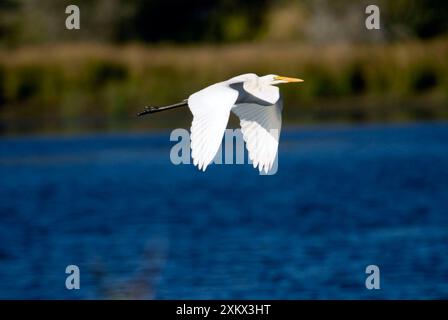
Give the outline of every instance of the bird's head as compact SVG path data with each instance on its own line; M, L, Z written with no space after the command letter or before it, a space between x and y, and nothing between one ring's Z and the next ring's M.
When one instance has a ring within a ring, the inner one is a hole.
M288 77L270 74L262 77L260 77L260 80L264 81L270 85L275 85L285 83L293 83L304 82L304 80L297 78Z

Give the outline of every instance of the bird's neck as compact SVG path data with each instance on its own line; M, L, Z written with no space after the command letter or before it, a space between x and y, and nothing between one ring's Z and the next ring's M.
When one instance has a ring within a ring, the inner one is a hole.
M275 104L279 99L280 98L279 89L278 87L263 83L264 82L258 81L253 81L249 82L245 82L243 85L243 88L254 96L271 104Z

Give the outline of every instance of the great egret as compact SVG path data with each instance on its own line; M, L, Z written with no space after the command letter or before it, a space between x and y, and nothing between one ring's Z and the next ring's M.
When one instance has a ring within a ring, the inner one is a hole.
M277 154L281 124L282 101L277 84L296 82L303 82L302 79L273 75L258 76L252 72L234 77L228 80L211 85L191 95L180 103L161 107L147 107L137 115L139 116L184 106L188 106L193 115L190 137L193 163L201 170L205 171L207 167L213 160L219 148L229 119L230 111L234 112L239 118L244 141L254 168L258 166L260 173L263 169L266 173L271 169Z

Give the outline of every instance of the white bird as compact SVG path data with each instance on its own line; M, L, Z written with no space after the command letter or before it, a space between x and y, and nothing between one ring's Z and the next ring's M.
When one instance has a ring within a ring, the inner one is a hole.
M300 79L273 75L258 76L252 72L234 77L228 80L211 85L191 95L185 100L176 104L160 107L146 107L144 111L139 113L138 116L184 106L188 106L193 115L190 135L193 164L204 171L213 160L218 151L229 119L230 111L234 112L240 119L241 130L249 155L254 167L267 173L271 168L276 158L281 127L281 119L282 101L277 84L295 82L304 82Z

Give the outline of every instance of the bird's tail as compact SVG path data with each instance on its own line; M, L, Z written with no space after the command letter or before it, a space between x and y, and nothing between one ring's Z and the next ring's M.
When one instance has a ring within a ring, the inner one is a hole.
M149 106L145 107L143 111L138 113L137 116L142 116L148 114L159 112L175 108L186 106L188 105L188 100L186 99L181 102L175 104L164 106L159 107L155 107Z

